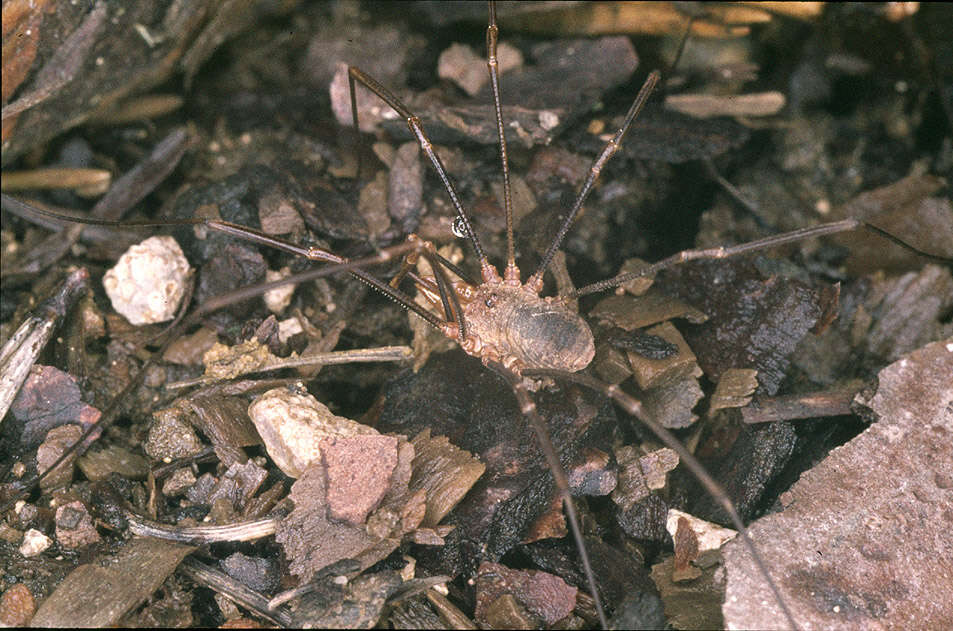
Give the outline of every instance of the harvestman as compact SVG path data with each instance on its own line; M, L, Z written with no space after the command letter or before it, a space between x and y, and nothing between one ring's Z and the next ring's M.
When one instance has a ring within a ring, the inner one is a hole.
M637 271L595 283L563 296L542 297L543 277L604 167L621 145L621 140L661 79L658 71L651 72L627 112L624 121L594 161L573 204L536 270L523 283L515 259L512 203L497 56L498 29L494 3L490 2L486 36L487 58L502 166L507 258L502 277L488 259L453 184L418 119L389 89L357 67L348 67L353 124L358 129L355 92L357 82L375 94L403 118L441 180L456 212L456 225L472 246L479 261L481 282L468 281L466 272L438 254L434 245L411 234L404 243L380 249L375 255L350 260L318 247L304 247L238 224L208 219L116 222L66 216L28 206L4 195L4 202L55 219L98 225L147 226L198 225L331 265L228 293L206 301L175 328L184 330L212 311L287 284L300 283L346 271L425 320L506 379L511 386L523 415L529 419L562 499L568 522L602 627L608 626L566 476L534 401L522 379L526 377L549 377L571 381L604 393L647 426L662 442L672 449L727 512L793 628L797 625L728 494L674 435L643 412L640 402L621 390L582 373L595 354L593 335L587 323L569 306L571 299L605 290L690 260L726 258L814 237L839 233L863 227L922 255L933 258L876 227L853 218L801 229L734 246L682 251ZM363 268L404 256L399 272L387 284L368 273ZM429 309L418 304L398 286L407 277L431 304ZM114 415L120 400L139 383L136 378L104 412L100 427ZM421 256L431 264L433 276L419 276L411 270ZM77 446L97 427L89 427ZM48 471L70 455L67 451ZM458 278L451 281L448 271Z

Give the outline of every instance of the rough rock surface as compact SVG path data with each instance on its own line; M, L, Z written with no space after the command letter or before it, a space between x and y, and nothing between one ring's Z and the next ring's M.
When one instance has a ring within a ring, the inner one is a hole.
M953 519L953 382L953 337L923 347L881 370L875 395L856 401L870 408L878 419L863 434L833 452L781 497L786 510L759 520L750 529L800 629L851 629L950 628L953 624L953 602L950 598L950 586L953 582L953 541L948 532ZM787 628L785 617L744 547L736 539L724 547L728 579L724 614L727 628Z
M170 236L149 237L140 244L130 248L104 277L103 284L114 308L134 325L150 324L172 320L187 290L187 281L191 269L178 243Z

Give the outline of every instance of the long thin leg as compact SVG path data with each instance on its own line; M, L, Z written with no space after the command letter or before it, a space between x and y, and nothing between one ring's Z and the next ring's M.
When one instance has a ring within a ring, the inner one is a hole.
M479 284L470 278L466 272L452 262L435 251L431 254L436 257L440 264L469 285L474 286ZM390 283L392 287L396 287L406 275L414 278L411 269L414 263L405 259L400 271L391 279Z
M543 275L563 241L591 190L601 171L620 146L623 137L644 106L648 98L658 83L661 75L658 71L653 71L647 78L629 109L623 123L612 138L608 142L591 166L587 177L570 211L563 222L556 236L544 255L538 268L527 281L526 285L537 292L541 291L543 284Z
M488 2L489 22L486 33L487 53L487 63L493 95L493 100L499 140L502 166L504 206L506 224L507 244L507 261L504 273L504 280L517 283L520 281L518 269L515 262L515 249L514 242L512 198L510 184L507 152L502 111L497 53L498 33L498 27L496 21L496 6L494 1Z
M637 418L668 447L674 450L692 473L701 483L709 494L724 508L755 561L792 628L798 629L793 616L768 570L767 565L748 533L747 529L726 491L707 471L704 467L671 432L644 413L640 402L627 394L616 386L603 383L585 374L546 370L528 370L523 372L527 376L547 376L568 380L604 393L611 398L631 415Z
M489 262L474 230L470 219L459 200L459 196L448 175L442 162L436 153L417 116L412 113L400 100L378 81L357 67L348 67L349 83L352 95L352 105L355 101L354 94L354 82L357 81L380 98L404 119L417 140L422 150L426 153L443 184L455 209L459 220L478 257L484 282L499 281L498 272Z
M757 206L743 195L740 190L736 187L721 174L710 157L706 157L702 159L702 163L709 177L721 187L729 197L742 207L745 211L755 222L758 227L764 230L777 232L777 228L769 224L763 217Z
M459 269L445 258L439 255L431 243L423 242L423 249L419 252L415 250L404 257L400 269L389 281L388 286L397 289L404 278L409 277L419 289L430 294L437 293L440 297L446 320L457 324L460 342L465 340L467 331L464 313L459 301L459 297L446 275L444 267L448 267L452 271ZM420 255L424 256L430 265L434 275L433 279L419 277L412 269ZM407 240L417 240L416 236L412 235Z
M544 421L538 413L535 403L523 383L520 376L497 362L490 362L486 364L505 378L510 384L518 401L522 414L529 419L537 437L542 452L554 478L564 506L570 528L582 563L585 576L599 617L601 628L608 629L608 623L583 537L574 502L571 496L567 477L560 462L555 448L550 438Z
M44 217L84 224L124 227L160 227L174 225L201 225L246 241L259 244L307 258L312 261L333 263L332 269L349 273L407 309L414 312L435 327L443 331L447 322L438 318L402 292L364 271L362 267L388 261L410 250L419 253L426 251L427 242L410 238L407 243L382 249L376 255L350 261L331 252L314 246L306 247L272 236L252 228L220 220L194 218L170 219L159 221L141 221L119 222L86 217L76 217L44 210L3 195L2 200L4 205L12 201L20 208ZM328 267L321 270L313 270L279 280L248 287L210 299L200 309L203 314L258 295L262 292L292 283L304 282L327 274L312 275ZM449 319L451 311L446 311Z
M446 320L456 322L459 328L460 341L466 340L466 324L462 309L457 295L451 286L444 270L434 253L426 248L422 253L431 266L440 296Z
M782 233L746 243L727 247L723 246L711 248L682 251L637 271L621 275L580 288L563 298L570 299L602 291L625 283L636 278L653 274L659 271L688 261L704 259L722 259L811 238L844 232L863 227L925 258L944 264L953 263L952 258L925 252L873 225L857 219L851 218L835 222L826 223Z
M366 273L360 268L388 261L413 249L423 247L422 241L405 243L383 249L373 255L311 270L274 281L244 288L211 298L201 305L178 325L176 332L180 334L196 323L205 315L224 307L259 295L266 291L290 284L305 282L344 272L352 273L373 286L395 300L411 302L409 307L438 329L443 330L447 324L419 305L410 301L406 296ZM71 446L45 471L31 478L17 482L17 489L7 503L0 507L0 513L4 512L64 461L95 432L104 430L117 418L125 399L139 386L155 358L161 357L173 342L178 338L177 334L168 336L165 342L150 357L122 391L109 403L97 422L89 426L75 443Z

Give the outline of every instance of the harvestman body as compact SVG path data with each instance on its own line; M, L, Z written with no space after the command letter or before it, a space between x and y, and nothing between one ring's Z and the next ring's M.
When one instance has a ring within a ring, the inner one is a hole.
M797 625L728 495L674 435L643 413L640 403L613 385L606 385L583 373L595 354L593 335L585 321L569 305L570 299L615 287L628 281L691 260L724 258L796 241L865 227L916 252L920 251L866 223L852 219L810 227L735 246L684 251L637 271L590 285L565 296L542 297L543 276L587 198L601 170L620 146L621 140L661 78L658 72L651 73L626 114L624 122L593 163L574 203L536 271L523 283L514 257L513 216L496 55L498 31L494 4L490 1L487 34L488 66L491 82L501 154L507 239L507 262L502 276L489 262L454 187L418 119L398 98L360 68L349 68L353 122L357 130L356 82L372 91L403 117L442 180L457 214L457 224L478 255L482 283L467 281L465 272L437 254L434 245L411 234L405 243L381 249L377 254L352 261L319 248L301 246L243 226L222 221L202 219L122 223L141 226L198 225L332 265L218 296L204 303L178 326L182 331L209 312L284 285L347 272L414 312L509 381L523 413L531 422L561 497L602 627L608 626L564 471L533 400L523 382L523 377L543 376L561 378L604 392L627 412L639 418L663 443L672 448L731 518L792 627ZM405 256L400 270L388 284L367 273L364 267ZM431 305L429 309L418 304L397 288L404 278L410 278ZM72 218L30 207L30 212L79 223L114 225L118 222ZM421 256L431 264L433 276L418 276L411 269ZM135 379L104 413L103 418L110 418L122 397L137 385ZM4 195L4 204L25 205ZM49 471L70 455L68 450ZM447 269L459 278L451 281Z

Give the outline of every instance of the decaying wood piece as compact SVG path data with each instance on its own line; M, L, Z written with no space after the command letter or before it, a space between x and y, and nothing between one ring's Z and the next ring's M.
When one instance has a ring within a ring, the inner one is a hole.
M32 626L45 627L104 627L114 625L128 612L148 598L176 568L183 559L193 551L193 547L150 538L135 538L125 544L118 554L108 554L108 563L104 566L97 563L84 564L74 569L49 597L42 602L31 622Z
M55 294L42 303L26 318L0 350L0 422L1 422L37 358L70 308L88 288L89 274L84 267L70 274L63 282Z
M278 524L276 538L290 562L290 570L306 582L325 567L345 559L355 559L363 570L389 555L406 535L411 535L421 543L442 544L446 531L436 528L438 522L466 493L483 472L484 466L467 453L454 447L444 438L431 438L426 433L409 442L404 437L362 433L347 436L334 434L321 439L318 454L303 470L290 491L295 509ZM419 447L421 458L415 458Z
M758 385L757 380L757 371L752 369L734 369L723 372L720 377L715 391L711 398L708 413L711 414L719 409L745 406L751 401L751 397Z
M860 384L853 384L836 390L801 394L762 398L741 409L741 416L743 421L750 424L786 420L847 415L852 413L850 404L860 388Z
M219 7L220 3L204 1L157 6L152 3L121 3L117 5L104 1L60 4L43 1L5 3L3 13L3 144L2 163L6 164L30 149L90 119L104 115L128 97L142 92L164 81L180 68L192 75L214 50L230 37L252 23L260 8L245 0L234 0Z

